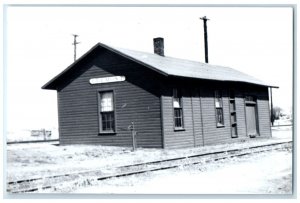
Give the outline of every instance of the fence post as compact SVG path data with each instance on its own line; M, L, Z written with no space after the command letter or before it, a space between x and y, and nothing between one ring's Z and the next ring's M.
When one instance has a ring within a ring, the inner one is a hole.
M45 141L46 139L46 132L45 128L41 129L43 130L43 135Z
M132 139L132 143L133 151L135 151L137 146L136 145L136 133L135 129L134 122L131 122L131 125L128 127L131 131Z

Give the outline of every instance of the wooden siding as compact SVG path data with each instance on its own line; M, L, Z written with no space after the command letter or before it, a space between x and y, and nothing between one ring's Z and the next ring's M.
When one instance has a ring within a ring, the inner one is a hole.
M258 121L258 128L260 137L271 137L271 129L270 112L268 94L268 89L266 88L261 88L256 92L257 98L257 103Z
M223 87L221 86L217 86L213 88L209 88L209 86L206 88L201 89L201 99L203 118L203 127L204 141L204 145L208 145L225 142L231 140L231 134L229 106L229 102L227 89L223 89ZM224 122L224 126L220 127L217 127L216 120L216 113L214 93L215 90L220 90L222 93L223 110Z
M247 135L245 105L245 95L249 94L257 96L257 101L259 129L260 136L265 137L271 137L268 99L268 92L267 88L256 86L231 83L233 84L212 81L189 83L187 80L182 82L182 79L175 79L172 81L167 81L166 85L167 87L161 100L162 102L163 128L165 144L165 148L175 148L190 147L232 142L248 139L250 139ZM172 89L175 87L179 87L183 89L183 99L184 131L175 131L174 128L173 114L172 97ZM235 99L237 123L238 138L232 138L231 135L230 111L229 100L229 90L234 90L235 94ZM214 92L216 90L220 90L222 94L224 126L220 127L217 127L216 120L216 114Z
M163 110L162 108L163 120L163 132L164 136L165 148L179 148L201 146L202 144L201 113L199 95L196 88L183 88L179 86L178 88L182 89L182 98L183 114L184 130L174 130L174 111L172 103L173 101L172 92L173 88L167 85L165 92L165 94L162 98L162 102Z
M102 49L98 51L98 55L92 56L85 63L81 63L79 71L69 75L69 79L61 82L58 92L59 126L61 144L93 144L123 146L132 146L131 133L128 128L132 121L135 122L135 126L137 133L137 147L162 147L162 131L161 126L159 82L162 76L152 71L111 52ZM113 90L115 95L116 135L98 135L99 131L98 120L98 101L97 96L98 92L105 90ZM102 84L91 85L88 80L92 78L114 76L117 75L122 75L126 77L126 81Z
M269 102L268 93L268 89L269 88L265 87L250 85L245 85L243 88L243 92L244 96L251 95L256 97L256 104L258 128L259 137L271 137L271 132L270 113ZM247 119L247 116L245 116L245 119Z
M174 148L189 147L193 147L194 145L193 127L192 123L191 110L191 103L190 98L183 97L182 99L183 111L184 127L184 131L174 131L174 121L173 108L172 103L173 101L171 96L164 96L163 99L164 105L163 103L164 108L163 115L164 130L165 148Z
M191 99L192 107L193 124L194 128L194 139L195 141L194 146L203 146L203 145L202 125L201 108L201 107L199 91L195 88L196 89L192 89L192 95Z
M161 75L143 66L111 52L101 48L78 64L77 71L68 73L66 80L59 79L58 100L60 144L93 144L123 146L132 146L131 133L127 128L133 120L137 133L137 147L173 148L194 147L248 139L246 126L245 95L255 95L257 99L258 130L260 137L271 137L268 94L268 88L260 86L240 83L235 83L167 77ZM98 91L114 90L115 99L116 135L99 135L98 101L97 97ZM182 102L183 108L184 130L180 131L174 131L174 116L172 91L174 87L182 89ZM232 89L235 93L235 98L237 122L238 138L231 138L231 130L229 100L228 90ZM216 127L216 115L214 90L220 90L222 95L224 126ZM120 76L126 76L126 81L102 84L91 85L88 79L101 77Z
M238 135L238 139L242 139L247 137L246 132L246 122L245 105L244 94L242 90L240 89L235 89L235 97L236 107L237 125Z

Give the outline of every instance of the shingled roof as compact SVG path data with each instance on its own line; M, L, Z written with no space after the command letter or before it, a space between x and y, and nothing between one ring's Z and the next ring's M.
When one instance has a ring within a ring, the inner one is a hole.
M143 65L166 76L173 76L190 78L212 80L222 81L241 82L254 84L264 86L271 87L275 87L251 76L231 68L227 67L212 65L204 63L188 60L176 58L138 51L131 50L109 46L101 43L98 43L85 54L77 60L62 72L55 77L47 83L41 88L46 89L55 89L54 85L59 78L63 76L66 72L70 71L77 66L75 65L98 47L102 47L127 58Z

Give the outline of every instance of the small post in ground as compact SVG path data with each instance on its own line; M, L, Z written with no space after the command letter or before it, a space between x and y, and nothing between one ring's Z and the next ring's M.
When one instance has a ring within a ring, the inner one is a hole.
M127 128L131 130L132 139L132 143L133 151L137 150L136 149L136 133L135 129L134 122L131 122L131 125Z
M46 140L46 132L45 128L42 129L43 135L44 140Z

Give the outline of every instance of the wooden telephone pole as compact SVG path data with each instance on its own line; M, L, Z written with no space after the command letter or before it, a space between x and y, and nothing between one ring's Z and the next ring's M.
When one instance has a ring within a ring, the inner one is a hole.
M80 43L81 42L77 42L76 39L79 35L75 34L73 34L74 38L74 42L71 44L74 45L74 61L76 61L76 45Z
M208 63L208 42L207 37L208 39L207 34L207 20L210 20L206 18L206 16L203 17L199 19L203 20L204 26L204 35L205 51L205 63Z

